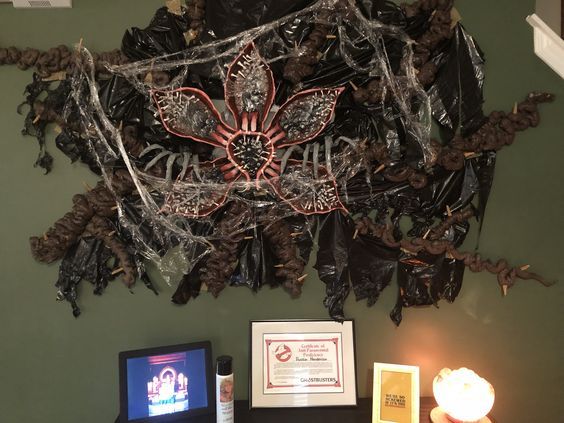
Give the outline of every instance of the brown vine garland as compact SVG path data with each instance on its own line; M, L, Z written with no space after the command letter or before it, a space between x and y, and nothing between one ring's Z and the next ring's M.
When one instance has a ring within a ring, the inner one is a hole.
M438 141L432 139L432 145L437 157L437 164L450 171L455 171L463 168L466 160L486 151L498 151L504 147L513 144L517 131L523 131L531 127L536 127L540 122L540 115L538 109L539 104L554 101L554 95L547 93L538 93L532 92L522 102L516 103L512 111L508 113L497 111L492 112L485 123L474 134L465 138L458 135L446 146L441 145ZM392 182L401 182L408 181L413 188L420 189L427 185L427 176L423 173L404 164L399 166L389 167L392 162L386 147L383 143L377 143L370 147L365 143L360 143L357 152L366 164L376 163L374 173L381 173L386 180Z
M474 212L470 207L465 209L454 213L449 214L447 210L448 216L444 220L444 221L438 224L434 227L429 230L428 236L424 236L423 238L431 240L437 240L443 237L446 232L454 225L458 223L462 223L467 221L476 214Z
M283 280L283 287L288 291L292 298L296 298L300 296L302 287L305 280L304 269L306 264L297 254L297 246L293 238L294 235L287 224L281 220L276 220L265 228L264 233L271 244L273 249L273 253L279 264L275 265L276 268L275 275Z
M538 111L538 104L554 101L554 96L549 93L542 93L532 92L524 100L514 106L512 112L508 113L497 111L492 112L483 126L470 136L465 138L458 135L450 142L448 147L441 150L438 163L449 170L456 170L462 168L465 155L477 153L490 150L497 151L504 147L513 144L517 131L523 131L531 127L536 127L540 122L540 115Z
M0 48L0 65L17 65L18 69L25 70L31 68L35 68L36 72L43 78L48 78L52 75L61 72L72 74L76 66L76 53L63 44L45 51L32 48L26 48L22 50L16 47ZM97 53L93 54L96 72L105 72L107 65L120 65L128 63L129 59L118 49L109 52Z
M92 219L96 216L101 217L113 217L116 213L116 203L114 195L101 180L94 188L83 194L78 194L73 197L73 209L59 220L42 236L31 237L30 242L33 255L39 262L50 263L63 257L67 249L79 239ZM112 183L113 187L120 196L131 192L134 188L128 173L119 169L114 175Z
M429 28L416 40L413 53L414 54L413 63L417 71L417 77L420 83L425 87L431 85L434 81L438 69L435 63L431 59L432 53L440 43L452 37L453 29L451 13L453 8L454 0L419 0L411 4L402 4L402 8L407 18L411 18L421 13L430 14ZM391 94L390 90L385 89L384 83L380 78L370 80L365 86L358 87L353 94L354 98L357 103L361 103L374 104L389 100Z
M506 259L501 259L494 263L488 259L482 259L481 255L477 253L463 252L459 251L450 241L442 239L428 239L421 237L410 239L395 240L393 227L383 224L377 224L366 215L355 222L356 228L359 234L373 236L382 240L385 245L391 248L396 248L410 255L414 256L423 251L436 256L442 255L446 255L462 262L473 272L480 272L487 271L497 276L497 280L505 296L508 288L512 287L515 283L516 279L529 280L535 280L547 287L553 284L546 281L538 274L528 271L528 266L514 267L510 267ZM440 227L442 230L442 223Z
M117 274L123 272L122 278L127 287L132 287L135 283L138 273L135 263L127 250L127 246L116 236L114 227L110 220L99 215L94 215L86 227L84 233L85 236L91 235L100 240L109 248L117 260L118 268L112 273Z
M94 214L93 210L85 196L81 194L76 194L73 198L73 206L71 210L64 215L61 219L57 220L51 228L42 236L30 238L31 251L35 259L44 263L51 263L62 258L69 247L74 244L84 231L88 223Z
M331 35L331 26L320 22L328 22L335 10L324 9L319 13L318 20L313 26L312 31L301 45L296 46L299 50L299 54L289 59L285 64L283 74L284 78L293 84L297 84L307 77L313 75L315 71L315 66L320 62L322 55L321 49L326 43ZM349 6L346 0L341 0L334 6L340 11L346 13Z
M241 228L245 220L249 218L250 210L242 202L233 202L228 207L225 213L215 226L217 234L226 234L210 253L206 263L205 267L200 270L200 279L210 293L216 298L225 287L237 263L239 246L245 237L244 232L237 232L237 228Z

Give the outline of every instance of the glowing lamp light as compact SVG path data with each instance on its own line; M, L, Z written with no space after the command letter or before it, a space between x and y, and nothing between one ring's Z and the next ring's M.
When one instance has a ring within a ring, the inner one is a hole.
M451 422L460 423L491 423L491 421L487 416L493 406L495 395L492 385L487 381L479 376L473 371L466 368L461 368L455 371L444 367L435 378L433 382L433 390L435 398L439 407L432 410L431 415L431 420L435 423Z

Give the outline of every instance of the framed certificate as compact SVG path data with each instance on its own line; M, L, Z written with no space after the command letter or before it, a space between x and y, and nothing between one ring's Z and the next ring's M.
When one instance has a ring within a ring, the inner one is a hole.
M419 423L419 367L380 363L374 363L373 415L372 423Z
M341 323L330 320L292 320L288 321L250 321L250 367L249 395L251 408L286 407L357 406L357 392L355 366L354 322L348 319Z

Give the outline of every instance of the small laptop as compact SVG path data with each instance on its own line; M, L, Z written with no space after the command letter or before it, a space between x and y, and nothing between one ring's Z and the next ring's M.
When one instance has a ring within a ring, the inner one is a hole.
M207 342L185 344L120 352L119 357L120 393L120 415L117 421L121 423L202 422L214 421L215 401L211 354L211 344Z

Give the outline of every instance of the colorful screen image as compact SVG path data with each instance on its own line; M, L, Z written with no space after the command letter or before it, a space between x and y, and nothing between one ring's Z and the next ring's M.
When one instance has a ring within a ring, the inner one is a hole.
M149 417L180 412L207 407L208 405L206 378L206 361L204 348L188 351L168 354L127 359L128 420L132 420Z

